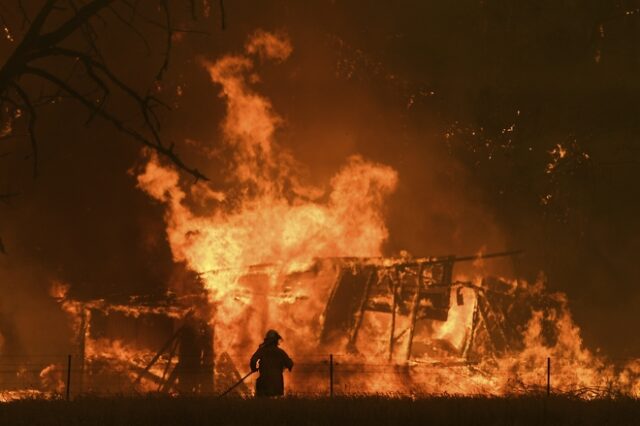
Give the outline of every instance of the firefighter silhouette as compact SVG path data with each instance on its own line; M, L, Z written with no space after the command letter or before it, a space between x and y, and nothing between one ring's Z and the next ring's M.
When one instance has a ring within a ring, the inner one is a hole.
M256 382L256 389L255 396L262 397L282 396L284 393L283 369L287 368L290 372L293 367L293 362L284 350L278 347L279 341L283 338L274 330L269 330L266 334L263 342L251 358L250 363L250 367L252 371L259 371L260 374Z

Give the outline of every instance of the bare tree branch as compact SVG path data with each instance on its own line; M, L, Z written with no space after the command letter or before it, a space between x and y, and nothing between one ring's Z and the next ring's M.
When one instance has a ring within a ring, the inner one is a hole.
M22 0L18 0L17 3L18 3L18 7L23 18L23 29L25 24L31 24L31 22L30 18L29 18L23 3Z
M224 0L219 0L220 11L221 17L221 26L222 30L225 30L226 28L226 20L224 4Z
M145 16L138 10L139 2L127 0L85 0L81 2L67 0L67 6L61 6L62 0L47 0L34 18L30 20L20 0L16 0L24 22L29 23L28 29L15 49L0 69L0 104L11 104L15 109L27 113L27 128L32 147L34 163L34 175L37 174L38 146L36 136L37 109L39 105L51 103L63 98L74 99L90 112L86 124L99 116L123 133L163 155L184 171L198 179L207 179L197 169L187 166L175 153L173 144L165 145L160 135L160 119L154 110L158 107L171 108L149 93L141 94L117 76L109 67L96 43L98 36L92 22L99 18L107 26L105 19L101 14L105 10L114 15L116 19L143 42L149 53L151 49L148 41L134 23L136 17L165 31L165 46L161 64L154 78L159 81L168 69L174 31L184 31L174 29L168 0L156 0L159 12L164 20L163 24ZM126 119L107 109L107 100L115 89L133 102L142 118L144 130L140 131L126 124ZM31 75L44 81L55 90L52 95L33 95L20 79L24 75ZM71 72L66 79L49 70L44 59L59 57L70 59ZM88 79L95 87L88 92L72 81L78 63L82 66ZM87 48L85 52L61 45L74 34L80 34ZM54 10L71 15L52 28L45 29ZM116 2L130 9L130 18L125 18L116 7ZM186 0L193 18L196 10L195 0Z
M128 7L131 11L131 16L140 18L144 22L166 31L168 29L165 24L159 22L139 12L137 6L137 1L133 4L126 0L120 0L120 2ZM173 27L171 29L173 33L185 33L206 35L210 35L211 33L207 31L203 31L194 29Z
M132 31L141 41L144 45L148 55L151 51L151 48L146 38L133 24L133 21L136 15L132 15L128 20L123 17L113 6L109 6L109 10L113 13L115 17Z
M75 15L55 30L40 36L37 42L36 48L41 48L56 45L65 39L77 30L93 16L97 14L101 10L111 4L116 0L93 0L85 6L78 10Z
M169 64L169 60L172 43L173 32L171 23L171 19L168 5L167 0L161 0L161 5L164 12L166 23L166 44L163 63L156 77L157 80L161 80L164 73L168 68Z
M167 147L155 143L146 138L138 132L124 125L122 121L110 113L97 107L89 100L66 83L47 71L32 67L26 67L24 72L38 76L63 89L87 108L95 111L95 114L100 116L104 119L109 122L120 131L124 133L168 158L180 168L190 173L198 180L207 180L207 177L197 170L186 165L175 153L173 144Z
M28 127L28 132L30 137L33 159L33 174L36 178L38 171L38 149L37 140L35 134L35 127L37 115L32 103L28 95L20 86L16 84L12 84L12 86L22 100L25 106L28 111L29 116Z

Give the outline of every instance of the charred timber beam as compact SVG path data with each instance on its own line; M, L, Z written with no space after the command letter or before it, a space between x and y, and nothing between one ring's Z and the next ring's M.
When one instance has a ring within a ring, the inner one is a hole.
M177 328L177 329L174 333L146 366L143 370L143 372L148 372L151 368L158 360L174 343L178 338L182 332L184 327L184 324ZM135 381L134 380L134 385L139 383L142 378L142 374L139 374ZM185 319L189 317L193 314L193 311L189 311Z
M332 260L341 261L345 263L356 263L367 266L394 267L413 267L423 265L432 265L453 262L473 261L494 258L515 256L524 253L522 249L484 254L464 256L424 257L409 261L403 259L399 259L380 257L336 257L314 258L313 261L328 260ZM213 274L220 273L232 270L246 270L250 273L255 272L260 272L266 269L275 267L279 263L263 263L234 267L220 268L208 270L197 273L197 275Z
M509 341L502 327L499 319L498 319L489 302L485 297L483 292L478 292L477 299L480 313L483 317L486 328L493 345L497 352L502 353L509 349Z
M365 309L365 310L370 311L385 313L393 314L393 307L388 304L384 303L368 303Z
M427 257L415 259L410 261L406 261L401 259L393 259L381 257L367 257L363 258L353 257L333 257L328 259L341 260L347 262L357 262L383 266L407 267L426 265L444 264L468 261L473 261L494 258L516 256L525 252L522 250L513 250L476 255L462 256L447 256Z
M168 356L167 363L163 371L162 379L162 383L166 381L168 372L171 367L173 358L176 354L179 344L178 346L178 341L179 340L175 339L172 346ZM161 384L159 388L159 391L162 386L163 385Z
M479 310L477 297L478 297L476 292L476 298L474 303L474 307L472 319L472 323L464 347L462 354L462 357L469 361L469 357L472 350L473 352L473 347L476 333L479 325Z
M443 267L443 275L441 285L451 286L452 282L453 268L454 262L456 262L456 256L450 256L442 262L444 266ZM460 261L462 260L457 260Z
M166 381L150 371L144 369L134 364L126 363L126 367L130 369L140 375L144 378L153 382L160 386Z
M367 303L372 285L377 276L377 271L374 269L372 269L367 280L366 286L361 301L359 309L359 314L355 325L353 329L347 346L350 351L356 351L355 345L359 331L363 321Z
M159 391L163 393L167 392L171 389L175 387L176 382L178 379L178 368L174 368L171 373L169 377L160 386Z
M332 287L328 301L325 306L322 316L323 320L323 328L322 326L320 341L325 342L327 338L328 331L326 325L326 321L328 314L329 310L333 303L336 296L337 289L340 284L342 278L344 274L344 269L340 269L339 273Z
M400 292L402 287L402 282L400 279L399 273L397 267L394 270L394 279L392 279L392 302L390 334L389 345L389 351L388 360L392 361L395 343L395 336L394 338L395 330L396 315L397 305L397 299L398 287L400 287Z
M91 312L84 304L81 308L80 321L80 326L78 338L79 362L77 382L78 380L78 393L82 393L84 390L84 382L86 358L86 342L90 319Z
M202 362L201 381L199 384L199 391L202 393L213 393L215 390L215 350L214 346L215 330L213 325L206 323L206 329L202 331L201 340L202 338Z
M412 351L412 345L415 332L415 328L417 319L418 310L420 303L420 292L424 285L424 279L423 275L424 265L420 263L419 267L418 278L418 284L413 300L411 315L411 319L410 323L408 341L407 346L406 359L408 362L411 357Z

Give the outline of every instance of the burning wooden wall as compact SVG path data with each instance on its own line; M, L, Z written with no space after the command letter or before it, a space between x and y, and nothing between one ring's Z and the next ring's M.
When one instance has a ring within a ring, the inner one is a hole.
M475 259L450 257L443 258L401 259L379 258L347 258L319 259L307 271L272 276L274 265L259 265L246 270L230 297L244 312L244 322L236 324L238 333L229 334L228 328L219 329L214 325L225 320L215 308L215 302L202 295L152 301L134 297L126 304L110 303L104 300L78 301L60 298L61 306L71 315L78 334L78 348L82 358L81 377L75 378L86 392L157 391L175 393L217 393L239 379L252 352L257 345L250 337L263 333L265 327L275 324L285 338L283 344L298 364L287 385L290 392L321 393L326 389L328 353L339 360L340 381L343 391L408 393L441 391L442 382L453 393L504 393L535 389L544 383L547 357L554 357L557 385L572 390L582 385L598 390L605 381L617 381L622 386L620 371L582 347L562 296L545 292L543 286L489 277L468 281L455 279L455 261ZM634 379L625 385L631 393L638 385ZM317 301L318 287L324 287L324 298ZM250 388L243 386L237 392L247 394ZM292 286L306 284L294 293ZM632 369L623 370L628 377Z

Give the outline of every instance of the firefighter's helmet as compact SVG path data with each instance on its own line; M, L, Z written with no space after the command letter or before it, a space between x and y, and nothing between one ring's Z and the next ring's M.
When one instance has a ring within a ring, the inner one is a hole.
M264 339L266 341L276 341L276 342L282 339L282 338L276 330L271 329L267 331L267 332Z

